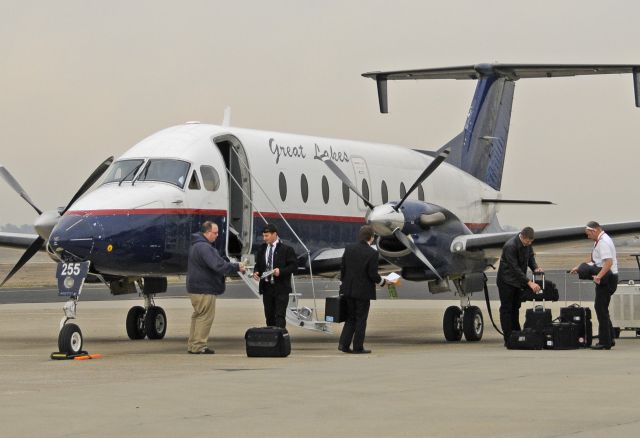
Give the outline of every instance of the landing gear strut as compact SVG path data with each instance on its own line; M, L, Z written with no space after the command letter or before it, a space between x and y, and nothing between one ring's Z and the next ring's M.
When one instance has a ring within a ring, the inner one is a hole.
M78 297L74 296L67 301L63 307L65 315L60 322L60 329L58 339L58 348L61 353L72 355L82 352L83 340L82 332L77 324L67 322L71 319L75 319L76 315L76 309Z

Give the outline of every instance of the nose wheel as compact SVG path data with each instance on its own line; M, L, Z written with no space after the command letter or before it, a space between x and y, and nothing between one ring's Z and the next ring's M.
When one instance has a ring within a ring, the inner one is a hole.
M83 341L82 333L78 325L71 323L66 323L60 330L58 338L58 344L59 352L71 355L77 354L82 351Z

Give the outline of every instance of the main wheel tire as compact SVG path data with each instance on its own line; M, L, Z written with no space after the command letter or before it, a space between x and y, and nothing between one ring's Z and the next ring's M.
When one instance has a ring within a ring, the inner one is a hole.
M63 326L59 333L58 344L59 352L67 354L77 354L82 351L83 341L82 333L79 327L76 324L70 323Z
M143 307L139 306L133 306L129 311L126 318L126 329L128 337L132 340L144 339L146 335L145 326L145 311Z
M167 322L166 315L164 311L161 307L156 306L152 306L147 310L144 323L146 334L149 339L162 339L165 335L167 327Z
M454 306L449 306L445 311L443 318L443 329L444 335L446 340L451 342L460 341L462 337L462 331L460 328L460 320L462 313L461 308Z
M463 317L463 330L466 341L471 341L473 342L481 340L483 333L484 325L482 313L480 309L476 306L470 306L465 309Z

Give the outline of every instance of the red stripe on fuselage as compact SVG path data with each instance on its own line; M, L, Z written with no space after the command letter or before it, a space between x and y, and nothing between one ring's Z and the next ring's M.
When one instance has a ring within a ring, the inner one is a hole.
M300 219L305 220L328 221L348 222L359 223L365 223L365 217L338 216L330 215L305 214L299 213L283 213L282 215L286 219ZM270 218L279 219L280 215L274 212L254 212L254 217L260 217L260 214L266 218Z
M112 209L90 210L79 210L67 211L64 215L89 216L99 216L122 215L154 215L171 214L175 215L180 214L203 215L211 215L218 216L222 215L227 216L227 210L201 209L185 209L173 208L169 209L161 208L157 208L145 209L141 208L139 209Z

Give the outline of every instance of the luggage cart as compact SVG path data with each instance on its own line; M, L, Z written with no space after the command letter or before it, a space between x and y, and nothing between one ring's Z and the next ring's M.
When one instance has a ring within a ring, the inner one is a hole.
M611 321L614 329L614 337L618 339L622 330L628 330L635 331L635 336L640 336L640 281L636 280L628 280L630 281L618 284L618 288L612 296L609 308ZM631 254L635 258L640 272L640 254Z

